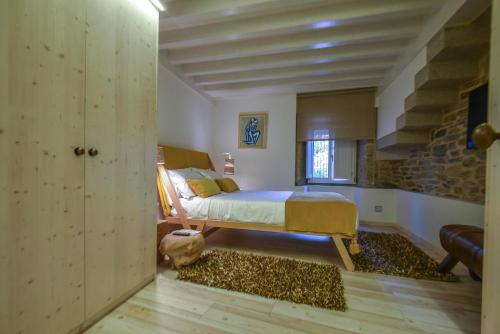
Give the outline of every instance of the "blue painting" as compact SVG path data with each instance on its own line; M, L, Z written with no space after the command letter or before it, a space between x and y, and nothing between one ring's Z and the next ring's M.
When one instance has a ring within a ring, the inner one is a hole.
M266 148L267 140L267 129L268 113L240 113L239 118L239 148L259 148L263 149Z

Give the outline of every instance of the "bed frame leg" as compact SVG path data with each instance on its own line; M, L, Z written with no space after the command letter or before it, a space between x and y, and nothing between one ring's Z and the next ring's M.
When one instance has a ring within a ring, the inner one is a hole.
M347 271L351 272L354 271L354 265L350 256L344 244L340 235L331 235L332 239L340 255L345 267Z
M359 245L357 236L356 236L351 239L351 242L349 246L349 252L351 255L355 255L360 253L361 252L360 247Z
M181 224L183 229L192 229L190 224L188 224L188 222L181 217Z
M205 239L207 238L213 233L219 230L219 228L217 227L211 227L213 228L205 229L203 230L202 233Z

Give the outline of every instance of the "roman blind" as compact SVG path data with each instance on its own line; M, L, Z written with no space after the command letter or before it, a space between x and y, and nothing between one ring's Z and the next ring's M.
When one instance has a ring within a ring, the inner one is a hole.
M375 88L362 89L325 92L301 94L297 95L297 141L301 142L315 140L314 135L314 130L327 130L329 133L329 138L336 140L352 140L375 139L376 116L375 101Z

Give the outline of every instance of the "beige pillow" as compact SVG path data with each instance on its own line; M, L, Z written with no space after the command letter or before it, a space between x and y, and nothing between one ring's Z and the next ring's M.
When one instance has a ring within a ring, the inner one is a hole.
M233 179L229 178L222 178L220 179L216 179L215 181L222 191L229 193L234 192L240 190L239 187Z
M192 191L199 197L206 198L221 193L221 190L214 180L207 178L202 179L189 179L187 182Z

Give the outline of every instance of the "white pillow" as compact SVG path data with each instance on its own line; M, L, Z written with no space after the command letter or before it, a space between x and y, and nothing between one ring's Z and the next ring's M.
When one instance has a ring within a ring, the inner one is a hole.
M203 179L204 176L191 168L183 168L185 169L169 170L168 172L174 188L178 196L183 198L190 199L196 196L192 191L189 186L187 182L188 179Z
M217 179L221 179L222 177L220 174L214 171L209 169L205 169L193 168L193 170L194 170L202 175L206 178L209 178L214 180Z

